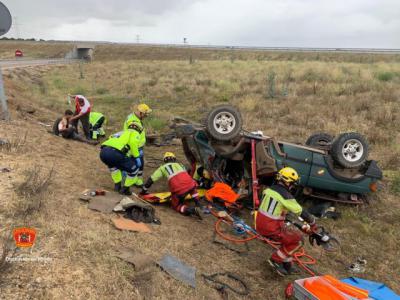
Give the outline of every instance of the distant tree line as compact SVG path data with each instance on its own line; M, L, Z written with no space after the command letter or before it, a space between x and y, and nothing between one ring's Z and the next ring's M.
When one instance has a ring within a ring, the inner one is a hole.
M6 37L2 37L0 40L18 41L38 41L42 42L46 40L41 39L29 38L31 39L26 38L28 39L21 38L17 38L9 37L11 38Z

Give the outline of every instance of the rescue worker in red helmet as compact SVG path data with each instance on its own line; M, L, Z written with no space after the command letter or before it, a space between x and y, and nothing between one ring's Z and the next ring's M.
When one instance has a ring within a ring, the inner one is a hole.
M197 190L197 184L193 178L189 174L183 165L177 162L175 154L171 152L166 152L164 155L164 164L159 167L148 179L142 188L142 194L147 194L149 189L153 183L165 176L168 180L168 184L171 195L171 200L172 208L183 215L195 215L201 220L201 216L197 207L189 207L185 202L186 196L191 195L191 197L195 202L196 206L199 206L199 196Z
M276 183L263 191L263 198L256 217L256 229L258 233L281 243L280 248L276 250L268 261L271 266L276 270L279 275L283 276L291 274L295 271L292 267L292 256L302 245L302 234L299 230L291 228L285 224L286 213L290 212L300 216L307 224L303 226L304 233L310 233L317 228L314 217L301 207L290 192L298 183L300 178L296 170L289 167L285 167L278 172L276 179Z

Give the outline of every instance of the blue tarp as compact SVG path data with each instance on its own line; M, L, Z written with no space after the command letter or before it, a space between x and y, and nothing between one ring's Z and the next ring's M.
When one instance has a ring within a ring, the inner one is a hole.
M400 296L395 293L389 288L384 284L382 283L375 282L354 277L349 277L351 278L342 279L341 281L349 284L356 287L370 291L369 292L369 297L376 300L400 300Z

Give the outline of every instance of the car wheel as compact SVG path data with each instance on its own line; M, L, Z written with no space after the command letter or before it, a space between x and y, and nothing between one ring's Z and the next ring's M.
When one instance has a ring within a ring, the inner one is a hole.
M322 133L317 133L313 134L307 139L306 144L306 145L314 147L325 147L329 144L331 143L334 138L333 136L327 133L326 133L320 132Z
M57 118L53 125L53 133L58 136L59 134L58 126L60 122L62 119L63 118Z
M206 128L211 137L217 140L224 141L228 141L234 138L240 134L242 127L242 118L240 113L235 107L228 105L220 105L211 110L208 114L205 121Z
M331 149L331 154L333 158L337 163L343 167L348 168L355 168L361 166L366 160L368 156L368 144L365 138L361 134L353 132L348 133L344 133L340 135L333 141Z

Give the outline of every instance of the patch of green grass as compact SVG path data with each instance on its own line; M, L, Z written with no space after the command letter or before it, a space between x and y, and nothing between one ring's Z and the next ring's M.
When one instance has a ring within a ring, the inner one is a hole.
M376 76L378 80L386 82L390 81L394 78L395 74L391 72L381 72L376 75Z
M144 125L146 128L146 130L156 131L158 132L163 130L167 125L167 121L165 120L154 117L149 117L143 122L145 123Z
M65 89L66 87L66 83L63 79L59 78L55 78L53 81L53 83L54 87L60 90Z
M391 186L391 190L394 194L399 195L400 195L400 175L396 175L398 176L395 176L392 182Z
M72 95L84 95L88 93L88 90L85 88L81 86L78 86L74 88L71 92Z
M103 95L109 93L109 90L106 88L102 87L97 89L96 90L96 94Z

